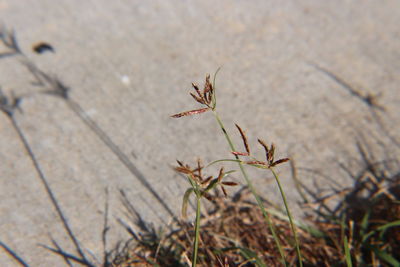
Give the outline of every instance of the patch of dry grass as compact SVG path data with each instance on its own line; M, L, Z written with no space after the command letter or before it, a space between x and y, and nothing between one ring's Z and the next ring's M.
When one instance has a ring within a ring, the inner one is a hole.
M396 225L382 229L386 224L400 221L400 177L385 177L392 183L384 188L373 182L369 176L359 185L355 186L344 194L339 194L340 200L338 205L342 207L335 214L326 212L321 215L320 206L326 204L321 202L315 206L315 215L307 219L312 228L298 227L298 234L305 266L346 266L343 245L343 237L348 236L353 263L357 265L384 266L389 263L379 256L377 250L396 258L396 251L400 251L400 228ZM213 207L201 220L201 234L198 266L282 266L279 260L280 256L276 250L273 238L258 206L252 201L248 189L242 189L229 200L221 196L215 197ZM164 238L160 238L156 233L141 233L123 250L114 258L113 266L187 266L190 262L194 231L192 226L186 223L180 223L175 230L167 234ZM284 217L275 215L270 217L274 224L290 265L295 265L297 259L289 223ZM273 206L265 200L263 201L267 207Z

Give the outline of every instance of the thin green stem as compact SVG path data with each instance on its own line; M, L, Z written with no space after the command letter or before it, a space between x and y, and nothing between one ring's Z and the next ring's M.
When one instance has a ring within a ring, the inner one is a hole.
M254 187L245 170L243 165L240 161L237 155L235 155L235 159L239 160L238 164L244 178L251 192L255 198L257 202L258 206L259 206L266 221L274 238L276 245L278 249L283 262L287 267L287 265L284 253L278 237L274 229L273 225L263 204ZM225 128L223 123L220 118L216 110L213 110L214 117L215 117L221 129L222 130L231 150L236 151L235 147L230 137Z
M198 249L199 240L200 236L200 221L201 213L200 211L201 207L200 196L196 194L197 205L196 206L196 212L195 231L195 235L193 252L192 267L195 267L197 263Z
M289 220L292 232L293 232L294 237L295 241L296 251L298 257L299 265L301 267L303 266L301 253L300 250L298 238L296 228L294 223L293 222L292 216L287 202L286 196L282 187L280 181L279 177L273 169L274 168L270 168L270 170L273 174L278 185L284 204Z

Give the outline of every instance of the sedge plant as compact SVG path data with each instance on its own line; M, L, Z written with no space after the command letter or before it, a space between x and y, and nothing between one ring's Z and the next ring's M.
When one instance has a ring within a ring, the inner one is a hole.
M215 86L216 76L219 70L219 68L214 76L213 83L210 82L210 75L207 75L203 91L196 84L192 83L192 86L196 93L190 93L194 100L203 106L202 108L192 110L179 113L171 116L171 117L176 118L209 112L208 111L212 113L222 131L227 142L234 159L227 159L217 160L208 165L211 165L218 162L229 161L233 161L237 163L244 179L247 185L254 197L272 234L283 263L287 266L285 255L278 236L271 221L264 205L246 171L244 166L247 165L263 169L267 169L271 171L278 185L289 220L294 237L295 244L299 265L302 266L302 259L298 240L296 230L283 188L282 187L278 176L274 169L276 165L283 163L289 160L288 158L279 159L275 161L274 158L275 147L272 143L270 147L268 147L265 142L260 139L257 140L264 149L266 153L266 161L261 161L251 157L250 150L245 132L236 124L242 138L246 152L238 152L217 111L217 100L215 90ZM193 183L191 191L193 191L198 199L201 194L196 193L196 187L199 184ZM198 222L198 216L196 216L196 229L198 232ZM242 160L241 157L249 157L251 160ZM198 200L198 208L199 210L200 205Z
M193 193L196 199L196 208L195 229L195 233L193 247L192 263L192 267L196 266L197 262L198 252L198 248L200 236L200 228L201 206L201 198L205 198L211 201L213 197L209 192L219 186L226 197L227 194L224 186L236 186L237 183L230 181L222 181L222 179L234 171L230 171L225 173L222 166L217 177L213 178L213 176L204 177L202 171L203 167L200 160L197 161L197 167L193 170L189 165L185 164L184 165L181 161L177 161L179 166L175 167L175 170L186 175L191 187L187 189L184 195L182 207L182 217L186 218L188 204L190 195Z

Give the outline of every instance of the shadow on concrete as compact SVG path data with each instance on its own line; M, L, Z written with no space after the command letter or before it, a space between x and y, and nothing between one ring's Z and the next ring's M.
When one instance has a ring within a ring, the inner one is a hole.
M116 145L108 135L95 121L91 119L78 103L69 97L70 88L66 86L56 77L48 74L40 69L23 53L18 44L14 31L7 30L4 26L0 28L0 41L9 50L0 54L0 59L8 57L16 57L20 63L24 65L33 76L35 80L32 84L43 89L38 94L46 94L58 97L64 101L67 105L76 115L111 151L119 160L139 181L154 197L175 221L175 215L170 208L147 180L144 175L121 149ZM20 106L22 99L38 93L32 93L24 95L7 97L2 92L0 87L0 110L6 114L17 134L30 158L51 202L57 213L70 239L73 243L78 256L73 255L64 251L55 240L51 236L50 238L54 247L50 247L45 245L40 246L63 257L66 263L72 267L72 262L74 262L88 266L96 266L89 261L82 248L79 242L68 223L68 221L47 181L47 180L23 132L14 116L15 111L23 112ZM105 207L104 227L102 232L103 252L103 265L108 267L110 252L107 251L107 233L109 229L108 222L108 190L106 190L107 199ZM124 204L129 203L129 210L133 212L134 208L127 199L125 194L123 194ZM145 226L140 219L138 222L141 227ZM140 214L136 213L137 217Z
M23 145L31 160L37 173L40 180L44 187L47 194L50 199L52 204L56 211L70 239L73 243L77 252L80 257L80 262L85 263L86 266L93 266L87 259L84 253L78 240L75 236L71 228L68 223L68 220L62 210L58 202L56 197L51 188L43 172L37 159L16 119L15 120L14 114L16 110L20 109L21 98L15 97L7 98L0 90L0 110L6 114Z
M29 267L29 265L13 250L4 243L1 240L0 242L0 247L2 247L8 255L16 261L22 266L25 267Z

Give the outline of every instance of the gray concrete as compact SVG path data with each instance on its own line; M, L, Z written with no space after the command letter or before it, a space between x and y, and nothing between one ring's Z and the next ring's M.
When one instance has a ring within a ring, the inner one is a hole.
M279 155L292 155L296 160L301 180L322 190L329 189L333 183L308 171L304 168L317 170L334 179L339 187L351 183L337 164L345 162L356 168L359 162L354 140L362 134L373 143L393 144L383 154L399 157L398 145L400 118L400 49L400 1L319 1L106 1L0 0L0 20L6 27L14 29L20 46L27 58L43 71L56 76L71 89L70 96L85 111L80 118L64 99L49 95L37 94L22 100L21 107L24 113L16 112L14 118L25 136L41 168L71 227L87 255L93 254L101 262L102 249L101 236L106 198L105 187L109 189L109 250L119 240L125 240L129 237L118 223L117 218L134 227L122 204L119 189L123 189L140 214L157 225L170 222L170 216L155 197L138 178L142 177L149 183L175 214L179 214L181 195L188 184L171 169L176 157L192 163L199 155L205 162L227 156L227 146L210 113L192 118L170 119L169 115L196 107L188 94L192 80L202 85L206 73L213 73L219 66L223 66L218 78L218 107L228 129L234 131L234 121L246 129L253 148L261 158L263 152L256 147L256 138L260 137L277 145ZM33 164L8 117L0 114L0 240L32 266L63 266L61 258L43 249L39 244L52 246L50 235L68 252L76 254ZM23 95L41 91L42 87L31 85L34 78L20 62L25 58L18 56L0 59L0 85L6 95ZM361 92L382 93L379 102L386 107L386 113L371 110L359 97L352 95L339 81L314 65L322 67ZM82 118L92 118L132 163L123 163L125 159L118 158ZM278 192L269 175L250 169L259 190L278 202ZM288 166L280 169L291 203L299 199L291 181ZM41 41L51 43L57 53L34 54L31 46ZM0 266L18 266L6 253L0 252ZM376 123L374 114L381 118L381 127Z

